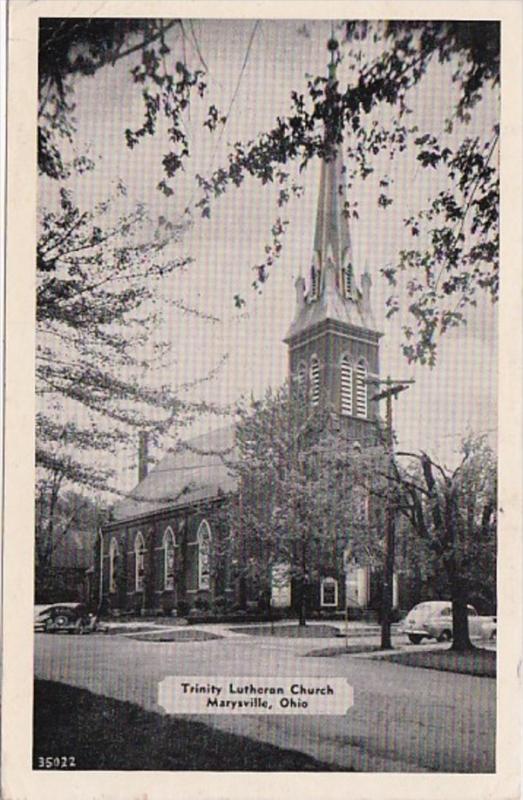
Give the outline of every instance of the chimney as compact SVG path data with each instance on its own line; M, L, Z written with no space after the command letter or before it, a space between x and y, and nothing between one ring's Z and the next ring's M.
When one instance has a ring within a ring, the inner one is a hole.
M141 482L147 476L148 468L148 432L144 430L139 431L138 456L138 481Z

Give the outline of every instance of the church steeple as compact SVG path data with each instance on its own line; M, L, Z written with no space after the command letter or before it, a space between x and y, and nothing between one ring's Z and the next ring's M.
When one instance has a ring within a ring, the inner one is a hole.
M351 238L346 211L345 183L340 131L334 127L335 114L331 114L325 126L325 156L321 163L319 191L314 234L310 283L307 291L302 276L296 281L296 304L295 315L285 341L289 347L291 384L305 385L312 404L323 403L332 409L354 433L356 438L368 438L368 424L376 419L377 409L368 396L367 378L379 373L379 338L371 308L371 276L366 268L358 285L354 268ZM339 61L338 44L332 36L328 45L331 55L329 67L329 92L335 91L336 68Z
M332 319L340 322L373 329L374 325L370 303L370 283L363 279L361 289L357 284L354 270L351 238L346 209L346 198L343 159L340 141L340 132L332 121L325 125L324 136L327 156L321 160L319 192L314 235L309 287L306 294L302 295L302 279L300 279L299 299L296 306L295 318L288 334L287 339L323 319ZM337 41L332 37L327 45L331 53L328 84L331 91L335 88L337 66L339 59Z
M326 271L329 266L335 270L337 286L343 296L352 296L352 253L350 232L347 218L342 156L337 141L340 132L330 126L325 126L325 142L334 150L321 163L320 184L313 249L313 262L311 272L311 298L317 299L324 289ZM332 91L336 80L336 69L339 58L337 53L338 45L335 39L331 38L328 45L331 53L331 60L329 66L329 85Z
M346 296L352 294L351 279L344 281L344 274L349 278L349 273L352 269L352 252L350 232L345 213L345 196L342 157L338 146L333 157L328 161L323 160L321 164L320 185L313 250L313 268L321 278L331 261L336 272L337 282L342 294ZM321 293L323 280L321 280L313 293L318 297Z

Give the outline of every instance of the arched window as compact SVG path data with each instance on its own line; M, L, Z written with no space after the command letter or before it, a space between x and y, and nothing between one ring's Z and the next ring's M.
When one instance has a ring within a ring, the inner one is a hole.
M338 583L336 579L332 577L326 577L321 580L321 605L324 607L337 607L338 603Z
M109 592L113 593L117 591L118 577L118 567L120 555L117 539L113 537L111 541L109 555Z
M145 544L143 536L140 531L138 532L135 539L135 591L140 592L144 590L145 559Z
M341 415L352 415L353 411L353 370L347 355L344 355L341 362L340 377L340 389L341 411Z
M315 355L313 355L310 364L310 398L312 406L318 405L320 397L320 367L318 359Z
M296 397L301 398L305 397L306 392L307 378L307 367L305 362L300 361L294 374L294 382L293 387L294 393Z
M358 417L365 418L368 416L368 402L367 397L368 393L366 379L367 381L367 368L363 359L360 359L356 368L356 414Z
M352 267L349 263L346 267L342 268L342 290L344 298L351 298L353 290L353 280Z
M163 563L164 567L163 571L164 577L164 590L173 590L174 588L175 577L174 573L175 563L175 552L176 540L172 528L168 527L164 532L163 541Z
M208 591L211 587L211 572L210 568L211 542L212 540L210 527L207 521L203 520L199 526L197 535L198 547L198 589Z

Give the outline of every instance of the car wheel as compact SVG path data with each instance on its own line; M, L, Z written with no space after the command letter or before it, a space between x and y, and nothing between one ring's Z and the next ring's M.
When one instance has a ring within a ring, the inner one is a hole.
M415 644L419 644L422 640L424 636L417 634L408 634L408 637L411 643Z
M452 635L451 631L447 629L447 630L442 631L442 632L438 638L439 643L440 642L448 642L452 639Z

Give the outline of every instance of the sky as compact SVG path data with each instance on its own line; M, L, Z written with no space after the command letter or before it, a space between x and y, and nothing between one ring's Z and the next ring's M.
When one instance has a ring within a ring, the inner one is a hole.
M205 102L194 101L184 119L193 154L183 173L176 179L174 197L166 199L155 187L163 176L161 158L167 149L164 130L130 150L125 145L123 130L140 125L143 109L140 96L128 77L128 61L75 82L78 149L86 149L97 164L93 172L73 178L72 186L80 203L88 207L108 194L113 183L122 179L128 189L124 205L143 200L151 211L173 221L198 198L194 174L209 175L213 168L227 163L228 142L251 139L271 126L277 115L289 113L291 89L306 90L306 73L326 74L326 43L331 31L331 21L265 20L258 24L238 86L255 20L198 20L186 25L185 56L190 67L199 64L194 39L208 68ZM283 254L260 294L252 290L253 266L261 261L277 211L274 188L265 189L249 179L240 190L232 189L212 205L210 221L193 214L193 223L179 244L179 253L192 256L193 264L165 283L166 291L218 320L212 321L175 313L168 315L158 335L173 343L173 363L169 374L158 378L175 386L207 375L226 354L227 359L214 378L193 389L192 399L232 404L241 396L261 396L269 386L278 386L287 378L287 349L283 341L294 312L294 280L310 270L320 165L313 162L301 176L305 195L291 204ZM486 432L494 445L497 413L497 310L487 299L469 315L468 325L447 334L439 344L436 368L409 365L400 350L401 315L386 321L384 311L389 289L378 271L394 261L399 250L409 243L402 220L423 205L439 185L437 172L424 170L407 154L381 166L393 180L393 205L385 210L377 208L376 177L354 185L349 199L358 201L359 219L351 221L354 264L358 278L367 266L373 279L372 306L381 332L381 374L416 381L394 404L394 421L399 444L403 450L425 450L450 467L455 463L461 437L468 432ZM439 132L456 94L451 82L452 66L435 66L413 93L411 122L423 130ZM498 117L497 97L487 92L469 126L472 134L488 132ZM223 134L210 133L201 125L211 102L224 113L234 99ZM136 470L128 453L122 452L116 466L123 485L133 485ZM221 423L206 419L195 423L194 433ZM350 80L347 58L339 67L339 80ZM50 204L55 188L45 183L41 195ZM184 57L180 38L173 46L172 58ZM233 298L238 292L247 302L241 310L235 308ZM376 54L375 45L368 43L363 57Z

